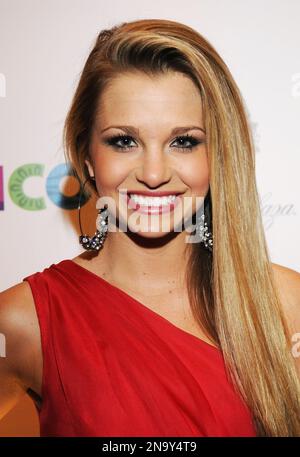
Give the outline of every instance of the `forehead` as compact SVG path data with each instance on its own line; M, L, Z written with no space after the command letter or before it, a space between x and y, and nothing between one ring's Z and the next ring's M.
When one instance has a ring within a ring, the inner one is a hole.
M188 76L178 72L170 72L153 76L145 74L141 72L130 72L119 75L111 80L101 95L98 106L98 114L101 115L101 123L111 121L112 117L115 122L129 121L128 116L132 118L132 122L143 119L145 122L148 116L150 120L168 118L171 122L174 117L174 122L179 118L187 121L194 122L202 120L202 102L199 90L192 80Z

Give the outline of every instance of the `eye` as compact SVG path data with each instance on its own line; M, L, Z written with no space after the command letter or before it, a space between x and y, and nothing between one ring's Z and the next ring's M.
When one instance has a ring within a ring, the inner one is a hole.
M118 134L118 135L111 136L111 137L105 140L105 143L110 146L114 147L115 149L124 150L130 149L134 146L130 146L127 144L131 142L129 141L133 141L133 138L130 136L122 134ZM125 146L118 144L120 142L124 142L123 145L125 142Z
M179 141L183 141L183 143L185 143L187 142L191 144L188 146L183 146L177 147L177 149L186 150L191 150L198 145L205 142L203 141L205 140L199 140L194 137L190 135L184 135L176 138L175 142Z
M110 137L103 141L108 145L118 150L128 150L133 148L134 146L130 145L130 142L134 140L132 136L122 134L118 134ZM204 140L199 140L194 137L190 135L183 135L185 136L180 136L176 138L175 142L180 142L184 144L189 143L188 147L183 145L175 147L176 149L183 150L191 150L198 145L204 143Z

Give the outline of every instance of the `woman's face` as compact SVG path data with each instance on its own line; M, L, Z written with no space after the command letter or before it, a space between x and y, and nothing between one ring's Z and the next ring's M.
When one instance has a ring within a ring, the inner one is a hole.
M200 207L209 188L209 175L206 140L202 116L201 95L191 79L181 73L170 72L166 75L151 77L139 72L123 74L114 79L102 94L90 144L90 153L91 161L86 160L90 175L95 177L99 197L109 197L113 199L115 209L109 206L109 211L114 213L117 220L125 221L126 229L146 237L159 237L179 226L184 228L184 221ZM163 199L142 200L138 193L144 191L152 193L165 191L171 196ZM130 195L135 194L128 203L127 190ZM175 201L175 207L172 211L175 194L178 194Z

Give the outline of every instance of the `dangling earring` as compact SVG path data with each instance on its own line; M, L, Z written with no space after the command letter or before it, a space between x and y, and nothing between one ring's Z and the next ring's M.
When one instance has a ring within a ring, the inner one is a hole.
M89 178L87 178L84 183L80 193L79 200L78 209L79 223L81 234L79 237L79 243L87 250L94 250L98 251L103 246L105 239L107 235L108 225L108 213L107 204L102 208L98 209L97 228L99 225L100 230L97 229L94 236L90 237L83 233L81 223L80 213L81 205L80 207L81 202L81 198L83 193L84 187ZM94 176L89 179L95 180Z
M196 232L200 235L200 242L204 244L205 248L212 252L213 252L213 238L211 224L211 207L210 190L204 202L204 212L200 215L197 216L196 228Z
M200 235L201 238L200 242L204 244L205 248L207 248L211 253L213 249L213 236L209 230L207 222L205 220L205 216L203 213L197 220L197 227L196 229Z

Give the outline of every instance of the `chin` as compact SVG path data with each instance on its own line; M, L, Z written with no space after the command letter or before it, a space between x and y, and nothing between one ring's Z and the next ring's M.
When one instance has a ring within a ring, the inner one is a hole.
M156 231L143 231L141 230L137 232L132 232L139 236L145 238L149 238L153 239L158 238L162 238L162 237L170 235L170 232Z
M173 226L164 231L160 225L159 230L155 226L151 231L151 227L142 226L137 229L132 228L128 224L128 235L137 242L145 242L147 241L163 243L163 244L178 236L178 231L174 231Z

